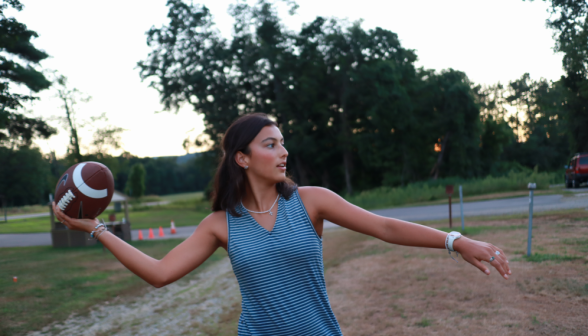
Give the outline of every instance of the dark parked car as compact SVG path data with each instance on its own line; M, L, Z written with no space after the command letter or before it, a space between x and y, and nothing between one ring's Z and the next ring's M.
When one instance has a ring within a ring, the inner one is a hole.
M569 165L565 166L566 170L565 175L565 184L566 188L577 188L580 184L584 182L588 182L588 153L579 153L574 155L570 161Z

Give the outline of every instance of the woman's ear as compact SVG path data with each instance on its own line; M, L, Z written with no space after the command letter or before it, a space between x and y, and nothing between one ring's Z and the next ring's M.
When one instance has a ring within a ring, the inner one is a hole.
M238 151L235 155L235 160L237 164L241 167L245 169L247 169L249 165L249 157L240 151Z

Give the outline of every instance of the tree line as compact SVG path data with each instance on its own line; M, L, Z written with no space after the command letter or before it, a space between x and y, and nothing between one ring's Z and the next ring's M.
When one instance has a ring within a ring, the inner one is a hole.
M115 180L115 189L136 197L144 195L161 195L204 190L211 179L210 163L215 156L210 152L194 154L184 162L178 163L178 157L146 158L140 158L127 153L114 157L110 156L100 157L88 155L83 156L82 161L94 161L106 164L112 172ZM15 149L0 146L0 176L9 176L0 180L0 193L6 196L8 206L17 206L33 204L42 204L49 201L48 195L53 193L58 180L61 176L74 162L67 159L56 159L53 153L46 155L42 154L38 148L27 147ZM144 176L144 189L137 190L136 183L130 182L133 173L137 175L137 170L141 171Z
M146 59L138 63L142 78L160 91L161 101L169 111L185 103L191 104L196 112L203 114L206 129L196 144L207 143L218 152L223 133L233 120L246 113L263 112L274 118L281 127L289 154L289 171L301 185L321 185L337 191L349 193L382 185L396 186L424 179L452 176L468 178L492 174L497 175L525 167L553 170L561 167L573 152L588 150L585 130L588 126L585 84L586 26L578 25L584 33L580 34L566 25L574 25L566 21L570 11L575 11L574 19L586 18L586 1L553 1L553 12L563 17L549 22L556 33L558 50L567 54L564 60L567 75L558 81L532 80L528 73L506 85L481 86L471 82L464 72L448 69L439 71L415 67L417 56L414 50L403 48L396 33L380 28L364 30L359 22L351 24L341 20L318 17L297 32L290 31L282 23L275 4L262 0L253 5L239 2L231 6L229 11L235 20L232 39L223 38L215 27L211 13L206 6L169 0L169 24L147 31L147 42L152 50ZM557 33L581 35L573 45ZM514 115L505 110L509 104L520 112ZM296 10L294 2L286 2L292 12Z
M321 185L341 193L351 193L380 186L398 186L416 181L446 177L470 178L491 175L498 176L512 171L536 167L551 171L559 169L574 152L588 151L588 76L587 1L551 1L552 16L547 25L554 30L555 50L563 53L565 75L558 81L533 79L529 73L507 83L484 86L471 82L465 73L454 69L436 70L416 67L417 53L402 46L396 33L380 28L365 30L360 23L318 17L295 32L284 27L274 3L262 0L253 5L239 2L229 8L235 22L231 39L223 38L215 27L211 13L205 6L169 0L169 24L147 31L147 42L152 50L145 60L138 63L143 78L159 91L165 109L174 110L186 103L204 115L205 131L196 141L196 146L209 145L212 150L185 165L177 164L174 158L137 158L128 153L115 157L107 153L120 148L120 134L125 131L112 125L90 130L76 114L76 103L89 99L67 83L62 75L45 76L38 64L49 55L35 48L31 41L37 35L23 24L3 14L7 7L23 10L19 0L2 0L0 7L0 144L0 174L11 177L0 180L0 193L6 194L14 205L43 202L60 175L70 164L91 160L105 163L115 175L117 189L131 191L126 184L133 166L142 165L145 173L145 194L162 194L205 189L221 152L219 148L223 133L233 120L246 113L263 112L278 121L289 153L288 171L300 185ZM64 115L61 119L70 136L67 157L58 160L53 154L43 155L32 144L32 139L49 137L57 131L40 118L32 118L22 111L23 103L36 99L34 94L53 85L63 103ZM90 149L82 155L79 136L94 134ZM14 86L27 86L30 95L15 94ZM285 1L291 14L298 8L293 1Z

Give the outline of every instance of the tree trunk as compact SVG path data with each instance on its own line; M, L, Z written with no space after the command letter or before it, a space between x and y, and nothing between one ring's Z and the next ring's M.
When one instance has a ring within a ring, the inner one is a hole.
M72 119L73 117L66 97L62 96L62 100L64 101L64 105L66 112L67 119L71 130L70 141L71 145L73 146L75 158L76 158L76 162L78 163L82 161L79 144L79 140L76 127L74 124Z
M323 187L329 189L330 187L330 179L328 170L325 166L325 168L323 168L323 172L321 178Z
M347 192L348 195L351 195L353 191L351 182L351 178L352 162L351 154L348 150L343 153L344 166L345 176L345 180Z
M348 113L346 109L347 88L348 84L346 77L347 76L343 76L342 85L340 95L340 105L339 103L341 118L341 124L343 155L343 161L345 177L346 189L348 195L351 195L353 192L351 181L352 168L352 159L351 146L350 142L351 136L348 121ZM346 70L341 72L346 73Z
M296 169L299 177L299 181L298 181L301 186L308 186L309 184L308 175L303 163L299 156L295 156Z
M408 152L406 147L406 143L403 142L401 146L402 150L403 166L401 176L401 186L405 186L405 184L410 178L411 172Z

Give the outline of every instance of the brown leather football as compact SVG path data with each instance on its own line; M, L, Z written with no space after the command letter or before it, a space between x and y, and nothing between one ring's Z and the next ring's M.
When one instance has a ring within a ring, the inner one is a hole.
M111 171L103 164L96 162L83 162L71 166L61 177L56 187L55 194L55 203L64 213L73 218L85 218L94 219L104 211L111 201L114 191L114 180Z

